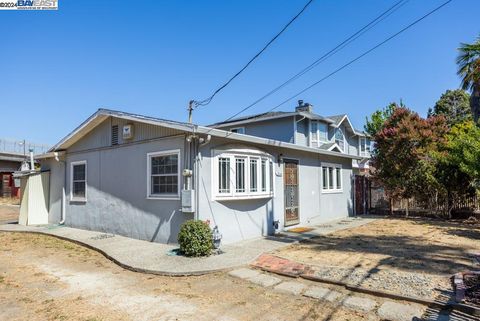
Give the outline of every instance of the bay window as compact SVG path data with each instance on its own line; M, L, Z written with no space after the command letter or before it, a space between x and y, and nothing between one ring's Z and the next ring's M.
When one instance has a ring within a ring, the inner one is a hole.
M343 187L342 166L338 164L334 164L322 163L321 173L322 191L324 193L341 192Z
M271 197L273 194L273 163L269 156L258 155L243 153L222 153L214 157L214 182L213 193L216 199L260 198L265 197Z
M218 180L219 178L218 185L218 192L221 194L226 194L230 193L230 158L222 157L218 159L218 173L219 171Z
M236 167L235 174L236 181L235 188L236 193L244 193L246 192L245 183L245 158L241 157L238 158L235 158Z

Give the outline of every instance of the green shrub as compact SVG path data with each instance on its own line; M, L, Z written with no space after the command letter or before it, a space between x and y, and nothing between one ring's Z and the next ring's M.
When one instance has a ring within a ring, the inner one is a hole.
M209 256L213 248L212 231L207 223L202 221L194 220L189 220L182 224L180 231L178 235L178 241L180 246L180 250L184 255L189 256Z

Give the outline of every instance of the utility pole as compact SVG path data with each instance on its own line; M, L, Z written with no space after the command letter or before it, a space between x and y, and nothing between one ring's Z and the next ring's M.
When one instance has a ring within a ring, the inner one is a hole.
M188 117L188 121L191 125L192 121L192 117L193 107L194 100L190 100L189 102L188 109L189 116Z

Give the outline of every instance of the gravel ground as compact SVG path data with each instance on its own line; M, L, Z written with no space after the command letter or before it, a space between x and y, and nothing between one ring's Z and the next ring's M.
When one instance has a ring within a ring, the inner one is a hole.
M450 276L457 272L474 268L471 255L480 251L480 224L467 224L462 221L446 221L427 219L400 219L384 218L362 226L340 231L327 235L323 235L304 242L280 249L271 254L311 266L319 277L345 282L364 287L428 299L437 299L448 300L452 291Z
M445 293L445 291L450 291L450 284L448 278L442 277L437 277L430 275L409 273L394 271L379 270L373 273L362 269L354 269L334 267L323 267L315 266L315 275L322 278L337 281L341 281L352 285L364 287L382 291L387 291L402 295L410 296L428 299L432 299L436 297L441 293Z

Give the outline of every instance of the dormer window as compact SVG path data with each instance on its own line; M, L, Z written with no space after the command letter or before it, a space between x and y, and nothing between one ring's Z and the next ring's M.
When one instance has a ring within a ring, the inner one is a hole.
M345 139L343 131L339 128L336 128L335 133L335 142L344 153L345 151Z
M328 141L327 134L327 125L318 121L311 120L313 121L311 121L310 136L311 146L314 147L318 147L324 143Z

